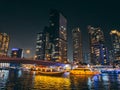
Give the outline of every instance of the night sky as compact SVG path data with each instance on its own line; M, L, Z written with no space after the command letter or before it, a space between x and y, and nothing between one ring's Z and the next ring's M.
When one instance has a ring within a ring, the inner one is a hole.
M120 2L116 0L69 0L0 0L0 32L6 32L9 36L10 34L10 42L9 53L10 55L11 48L14 47L23 48L24 50L29 49L31 50L31 55L34 55L35 51L36 34L42 30L43 30L44 26L48 26L49 19L49 15L50 9L57 9L61 11L62 11L63 15L66 16L68 23L68 28L67 26L68 34L68 40L69 44L68 57L70 59L72 58L72 54L71 49L72 49L71 42L71 30L76 27L80 27L80 29L82 33L83 49L84 53L87 53L88 51L88 32L87 27L88 25L92 25L94 27L100 27L101 29L105 34L104 33L107 42L106 42L108 47L110 48L111 46L109 40L110 42L110 38L109 31L110 33L111 29L115 29L120 30Z

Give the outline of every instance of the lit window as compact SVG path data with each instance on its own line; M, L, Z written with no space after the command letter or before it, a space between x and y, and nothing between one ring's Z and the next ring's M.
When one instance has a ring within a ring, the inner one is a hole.
M39 49L36 49L36 51L39 51Z
M54 23L51 23L51 26L54 26Z
M63 26L60 27L63 28Z
M36 48L41 48L41 46L36 46Z

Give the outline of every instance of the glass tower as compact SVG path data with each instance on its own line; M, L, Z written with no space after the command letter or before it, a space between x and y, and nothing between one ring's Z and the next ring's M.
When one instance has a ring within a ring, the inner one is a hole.
M111 30L110 34L111 36L113 48L113 52L114 54L113 57L114 55L114 60L120 60L120 32L116 30Z
M9 36L5 33L0 33L0 56L7 56L8 49L9 45Z
M36 55L37 59L39 59L49 61L61 62L65 63L63 62L67 61L67 28L66 30L67 26L67 22L66 18L58 11L56 10L52 10L50 11L49 22L49 26L44 28L43 32L39 33L38 33L37 37L36 50Z
M49 42L51 46L51 60L58 62L63 62L67 61L67 21L66 19L59 11L55 10L51 10L49 20L49 27L48 31L50 40L49 41Z
M99 64L104 65L109 64L108 55L108 51L106 46L105 45L104 35L100 28L96 28L89 26L88 25L89 35L90 49L90 56L91 60L90 58L91 62L90 60L91 64L97 65L95 64Z
M79 28L76 28L72 30L72 34L73 44L73 62L82 63L83 63L83 59L82 48L81 33Z
M44 32L41 32L37 34L36 48L36 58L34 59L40 60L44 60L45 56L45 36Z

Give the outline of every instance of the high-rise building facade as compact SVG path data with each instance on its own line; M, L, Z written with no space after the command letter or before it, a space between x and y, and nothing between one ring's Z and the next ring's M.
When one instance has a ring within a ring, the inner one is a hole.
M41 32L37 34L36 48L36 58L34 59L40 60L44 60L45 56L45 36L44 32Z
M111 65L112 64L114 63L114 50L112 49L108 51L109 55L109 59Z
M7 56L8 49L9 45L9 36L5 33L0 33L0 56Z
M58 11L56 10L51 10L49 18L49 26L44 28L43 32L40 35L39 33L37 37L36 52L36 57L39 59L50 61L60 62L64 62L67 61L67 22L66 18Z
M107 47L105 45L104 35L100 28L96 28L89 26L88 25L89 35L90 49L90 63L95 65L98 64L104 65L109 64L108 53Z
M59 11L55 10L51 10L49 20L49 27L48 31L50 40L49 43L51 46L51 60L58 62L63 62L67 61L67 21L66 19Z
M12 48L11 57L16 58L23 58L23 49L17 48Z
M114 55L113 56L115 61L118 60L120 60L120 32L116 30L111 30L110 34L111 36L113 48L113 51Z
M89 64L90 62L90 55L87 51L87 53L83 53L83 56L84 64Z
M83 63L83 58L82 47L81 34L80 29L78 28L76 28L72 30L72 34L73 46L73 62Z

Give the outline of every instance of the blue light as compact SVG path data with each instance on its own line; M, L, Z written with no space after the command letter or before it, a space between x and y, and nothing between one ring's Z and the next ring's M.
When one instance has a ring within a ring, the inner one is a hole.
M12 51L16 51L17 50L18 51L20 49L16 48L12 48Z

